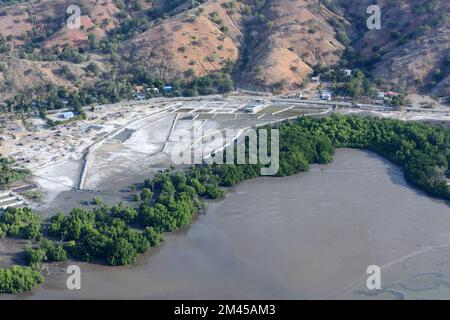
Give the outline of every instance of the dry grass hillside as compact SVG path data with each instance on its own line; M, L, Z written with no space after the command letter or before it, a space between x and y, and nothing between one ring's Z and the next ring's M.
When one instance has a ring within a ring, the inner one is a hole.
M4 36L12 35L16 44L21 44L26 33L35 30L36 32L51 33L50 37L43 42L43 46L48 47L55 45L80 45L81 40L87 41L87 37L89 33L93 33L100 37L104 35L105 31L117 26L119 22L115 17L119 10L113 0L83 0L79 1L63 0L52 0L50 1L31 1L13 6L6 7L1 9L0 20L0 33ZM82 19L82 26L81 30L68 30L65 26L67 8L73 4L79 5L81 9Z
M337 64L344 47L335 37L335 33L328 20L335 15L323 6L319 5L319 1L287 0L268 0L266 5L260 10L256 10L251 1L243 1L230 8L229 1L209 1L199 8L193 9L166 20L137 37L124 46L134 63L144 63L149 71L158 73L162 77L168 78L184 73L202 75L221 68L227 60L237 64L237 74L238 86L253 87L263 89L281 85L285 88L291 88L300 85L315 64L322 63L329 66Z
M60 53L65 47L74 48L86 46L88 42L88 35L93 34L99 39L105 37L107 30L118 24L118 20L114 18L118 11L112 0L94 0L86 1L54 0L52 1L31 1L0 9L0 35L10 38L11 51L7 53L0 53L0 59L2 66L0 73L0 86L1 100L5 100L26 89L35 87L40 84L50 84L74 87L76 82L81 82L85 83L94 81L91 77L87 77L84 69L86 63L77 64L64 61L41 61L37 59L30 59L28 55L42 52L53 48ZM82 8L81 25L81 30L69 30L65 25L67 8L76 2ZM39 37L42 39L32 51L23 49L24 44ZM90 57L103 69L107 69L102 58L94 54ZM64 66L68 72L62 71Z
M450 95L450 49L449 45L450 33L450 2L437 0L389 1L378 1L382 11L381 30L368 30L365 26L366 8L372 1L351 0L347 2L346 11L353 23L353 27L358 34L353 45L368 60L374 60L373 75L393 82L410 91L419 90L427 91L437 95Z
M336 38L336 34L330 23L330 18L337 16L317 1L310 1L296 0L292 1L280 0L268 1L261 13L267 21L259 22L260 27L250 31L250 35L253 39L254 44L249 45L247 61L243 66L242 83L249 83L260 89L276 86L281 89L300 85L307 75L312 71L312 67L318 64L329 66L337 64L344 47ZM343 18L337 17L341 20L345 22Z
M238 88L283 91L301 86L316 65L334 66L340 63L346 45L351 44L370 64L373 75L390 81L410 90L422 90L438 95L449 95L450 85L449 18L450 2L441 0L413 0L409 1L379 0L383 12L382 30L369 31L365 26L366 8L373 1L365 0L206 0L193 7L191 0L132 0L39 0L28 1L0 8L0 101L19 91L43 83L50 83L78 87L95 79L85 76L84 68L88 62L94 62L103 70L131 70L129 66L140 66L159 79L188 79L210 73L233 65L233 77ZM66 29L66 8L72 4L78 4L82 10L82 28L78 30ZM65 64L72 75L62 74L58 71ZM66 47L74 51L62 56Z
M232 9L227 9L222 5L227 1L212 1L202 6L177 15L164 21L123 45L124 49L130 56L133 63L143 64L149 71L157 74L160 78L167 79L178 77L188 71L190 75L194 74L198 76L205 75L213 71L220 70L227 61L236 62L243 37L242 30L242 9L247 6L241 4Z
M13 97L15 93L25 91L23 90L34 88L40 84L52 84L56 86L61 86L72 87L76 86L79 81L86 83L92 83L96 80L85 71L87 63L78 64L62 61L33 61L11 57L0 56L5 66L0 73L0 101ZM107 71L109 67L97 59L96 63L101 70ZM93 57L93 59L98 58L100 57Z

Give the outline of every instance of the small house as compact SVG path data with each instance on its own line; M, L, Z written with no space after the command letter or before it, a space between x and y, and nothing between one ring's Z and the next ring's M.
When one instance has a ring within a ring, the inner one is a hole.
M350 69L344 69L343 71L345 75L346 77L347 75L347 77L352 75L352 70Z
M166 92L172 92L173 88L171 85L167 85L163 87L163 90Z
M62 114L62 118L67 120L70 119L74 117L74 113L72 112L65 112Z
M323 91L321 94L320 98L322 99L320 100L325 100L330 101L332 97L332 96L331 92L327 91Z

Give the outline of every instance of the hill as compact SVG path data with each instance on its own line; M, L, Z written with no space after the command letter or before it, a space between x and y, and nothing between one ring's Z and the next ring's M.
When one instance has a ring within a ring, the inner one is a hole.
M46 84L65 87L71 90L79 90L102 81L127 82L133 85L146 80L149 85L161 86L164 82L180 82L181 93L197 94L199 78L216 74L221 80L233 79L237 88L280 92L298 88L305 84L314 72L338 67L359 68L373 79L384 79L403 90L425 92L441 96L450 96L450 54L448 45L449 33L449 2L435 0L379 1L382 12L382 30L368 30L365 25L369 0L244 0L240 1L230 0L191 1L183 0L132 1L112 0L83 0L15 1L0 1L0 102L10 98L21 92ZM67 29L67 8L75 3L81 9L81 28Z

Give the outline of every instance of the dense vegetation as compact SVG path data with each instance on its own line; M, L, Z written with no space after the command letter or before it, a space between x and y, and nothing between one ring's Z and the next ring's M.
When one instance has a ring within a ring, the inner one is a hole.
M192 75L187 75L188 80L174 80L169 83L172 88L170 91L163 90L166 83L141 68L137 67L124 73L120 76L113 78L106 76L92 85L88 85L75 90L49 84L41 85L31 89L26 90L5 102L7 110L11 110L28 112L38 110L44 119L47 111L68 108L83 118L85 117L82 107L90 105L114 103L124 100L129 100L134 99L135 88L137 85L149 88L149 91L144 93L144 98L150 98L158 96L172 97L183 96L190 96L206 95L216 93L225 93L234 90L234 83L230 75L232 65L227 65L220 71L212 73L206 76L196 77Z
M331 82L331 87L334 93L342 97L346 97L359 100L364 98L379 99L378 95L378 91L389 91L395 89L397 91L396 87L382 79L371 77L371 68L375 62L366 61L363 57L350 47L345 50L339 67L333 69L321 64L314 66L314 76L320 76L321 80ZM407 105L407 100L405 94L398 94L391 97L384 97L384 102L389 104L394 107L401 107ZM351 75L346 75L344 70L351 67Z
M27 239L35 239L37 240L41 238L41 217L28 208L16 208L8 207L4 213L0 215L0 237L5 235Z
M364 96L376 97L377 92L370 81L366 77L364 73L360 70L356 70L349 76L345 75L342 70L327 70L321 74L321 79L327 81L331 81L334 83L333 87L336 93L344 96L348 96L356 98Z
M13 183L17 181L26 177L30 173L28 170L24 169L18 169L13 167L14 163L15 162L11 160L6 158L0 157L0 189L6 188L8 187Z
M25 267L16 265L6 269L0 269L0 293L5 293L12 294L31 290L32 289L44 281L44 278L40 272L33 269L29 267Z
M182 227L189 223L196 212L203 207L202 197L214 198L222 195L217 182L209 181L208 177L194 177L193 172L175 172L159 175L154 179L145 181L145 187L138 196L138 205L137 209L119 204L109 208L104 205L97 199L98 206L92 210L73 209L68 217L61 213L52 217L48 231L49 235L63 241L70 256L83 261L101 261L110 265L124 265L133 263L139 254L146 252L150 247L158 244L162 238L162 233L172 231Z
M26 260L28 265L37 269L38 269L42 262L56 262L63 261L67 259L67 253L62 244L53 242L47 239L43 239L40 243L39 247L34 248L31 246L27 246L25 249Z
M298 120L298 127L308 129L314 134L325 133L335 147L347 147L369 149L387 158L394 163L403 167L407 180L431 195L443 198L450 199L450 191L445 179L449 176L450 146L450 132L447 128L412 122L403 122L398 120L378 119L359 117L344 117L334 116L315 121L307 118Z
M446 180L450 175L449 171L450 153L450 131L443 127L411 122L404 122L399 120L379 119L364 117L334 115L320 119L306 117L279 125L280 135L280 169L277 175L282 176L291 175L308 169L309 163L326 163L332 160L334 149L345 147L366 149L371 150L385 157L394 163L403 167L406 179L411 183L425 191L430 195L450 200L450 191ZM235 184L243 180L257 176L259 172L256 165L219 165L202 168L217 174L220 185L227 186Z
M1 0L0 3L0 7L12 5L26 2L30 2L30 0Z
M25 268L0 270L0 291L11 293L29 289L41 280L35 273L43 262L64 261L69 257L83 261L100 262L110 265L125 265L134 263L138 255L144 253L161 241L163 233L176 230L190 223L194 215L205 206L203 199L214 199L222 197L224 193L220 186L232 186L244 180L259 177L261 165L209 165L203 164L179 172L170 170L144 182L144 186L136 196L136 205L128 207L120 203L110 208L104 205L99 197L92 202L97 206L90 210L74 208L67 217L61 212L52 217L46 230L51 240L45 239L25 249L27 262L32 269ZM403 167L406 179L431 195L450 200L450 191L446 181L449 175L450 147L450 131L444 127L394 120L334 115L320 119L306 117L276 125L280 132L280 166L277 176L289 176L308 169L311 163L327 163L332 161L335 148L347 147L369 149ZM8 209L0 219L0 236L9 235L18 237L40 239L42 228L40 218L29 209ZM2 273L16 274L17 281L9 280L12 276L2 278Z

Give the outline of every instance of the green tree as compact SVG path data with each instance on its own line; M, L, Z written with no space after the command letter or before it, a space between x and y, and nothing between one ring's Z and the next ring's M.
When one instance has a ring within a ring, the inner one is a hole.
M0 269L0 293L16 294L21 292L28 291L34 288L44 280L43 275L29 267L13 266L7 269Z
M125 238L120 238L112 244L110 248L108 253L107 260L108 264L115 266L120 265L126 265L134 263L137 257L137 253L132 244L127 241Z
M14 208L10 207L5 210L4 214L0 216L0 225L7 235L12 236L28 239L38 239L42 236L41 231L41 217L28 208Z

